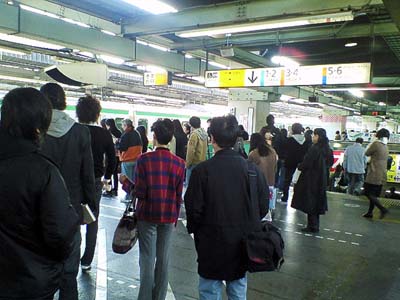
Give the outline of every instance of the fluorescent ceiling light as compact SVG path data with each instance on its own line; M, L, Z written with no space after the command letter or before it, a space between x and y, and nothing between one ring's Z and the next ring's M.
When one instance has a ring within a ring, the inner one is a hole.
M27 83L34 83L41 84L45 84L48 82L34 79L25 78L10 76L4 75L0 75L0 79L4 80L15 81Z
M247 23L235 25L230 25L214 27L181 32L176 33L176 35L186 38L205 36L209 35L210 36L224 34L228 34L263 30L267 30L281 28L293 27L309 25L314 24L320 24L338 22L353 20L353 15L351 11L346 12L336 13L323 15L319 15L303 17L292 18L280 20L266 21Z
M364 96L364 95L363 91L362 91L358 89L349 89L348 92L352 94L354 96L359 98L363 98Z
M213 66L224 69L227 69L230 68L220 63L219 63L213 61L209 61L208 63Z
M167 71L167 70L161 67L153 65L147 65L143 66L137 66L137 69L147 72L162 73L168 72Z
M161 1L157 0L123 0L123 1L128 3L153 14L174 13L178 11L173 7Z
M193 57L193 56L189 54L185 54L185 58L192 59Z
M400 87L360 87L356 89L362 91L378 91L395 90L400 90ZM344 88L325 88L320 90L325 91L348 91L352 89Z
M139 44L143 44L142 45L148 46L148 43L144 41L138 39L135 41Z
M281 101L287 101L291 99L292 99L292 97L282 94L280 98Z
M143 76L141 75L136 73L124 71L116 69L111 69L113 68L109 69L109 72L112 73L118 74L120 75L133 77L137 78L141 78L142 80Z
M108 35L115 36L117 35L113 32L111 32L106 30L102 30L100 31Z
M96 57L95 56L93 53L85 51L80 51L79 54L80 55L92 58Z
M354 42L350 42L352 43L347 43L346 42L345 47L354 47L358 45L358 43Z
M64 46L59 45L40 41L28 38L13 35L9 35L2 33L0 33L0 40L8 41L13 43L22 44L34 47L50 49L55 50L59 50L65 48Z
M2 52L18 55L26 55L28 54L22 51L15 50L11 48L0 47L0 52Z
M62 20L68 23L77 25L81 27L88 28L90 28L90 25L77 21L67 18L62 18Z
M150 43L148 43L148 46L154 48L165 52L169 52L171 50L165 47Z
M292 59L289 58L284 56L274 56L271 58L271 62L278 65L288 67L298 67L300 64Z
M118 57L112 56L101 54L98 56L106 62L114 64L119 65L123 64L125 62L124 59Z
M386 106L386 103L382 102L379 102L378 105L381 106Z
M179 99L173 98L162 97L144 94L133 93L129 92L121 91L116 90L118 91L114 91L114 94L124 96L138 97L141 98L157 100L162 100L172 102L182 103L186 103L186 100Z
M38 9L28 6L21 4L19 5L21 9L32 12L38 14L46 16L57 19L60 19L60 17L52 13L51 13Z

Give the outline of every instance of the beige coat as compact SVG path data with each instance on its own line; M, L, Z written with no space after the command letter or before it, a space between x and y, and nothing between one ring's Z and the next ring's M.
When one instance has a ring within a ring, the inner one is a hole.
M253 162L260 168L264 175L266 179L268 187L269 186L274 186L275 184L275 177L277 165L277 161L278 157L275 151L272 147L270 147L271 151L270 155L264 156L260 156L258 149L256 149L250 152L248 160Z
M370 164L369 162L368 167L367 174L365 182L371 184L378 185L382 185L386 183L387 179L387 166L388 154L389 154L387 145L386 145L379 141L374 141L369 147L366 151L364 155L371 157Z

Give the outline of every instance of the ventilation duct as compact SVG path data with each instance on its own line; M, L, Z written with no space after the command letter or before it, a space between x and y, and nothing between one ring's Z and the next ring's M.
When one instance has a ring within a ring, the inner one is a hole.
M108 70L107 65L103 64L86 62L78 62L80 63L75 63L59 65L52 66L45 69L45 73L49 76L56 81L67 85L76 86L95 85L101 87L106 86L108 77Z

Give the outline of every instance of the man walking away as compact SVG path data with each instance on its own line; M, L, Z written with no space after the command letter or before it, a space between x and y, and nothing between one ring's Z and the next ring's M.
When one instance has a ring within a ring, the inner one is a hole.
M65 94L61 86L55 83L47 83L39 90L51 101L53 108L52 120L42 147L42 152L57 164L64 179L69 193L71 202L75 210L80 216L81 224L82 222L82 211L81 204L86 202L95 214L98 209L95 203L95 188L90 135L89 129L84 125L77 123L64 112L66 105L66 99ZM78 300L77 282L76 277L79 271L81 238L79 225L77 226L75 235L72 247L73 247L72 253L64 263L64 272L62 276L59 297L60 300Z
M198 257L198 272L200 276L199 287L200 300L217 300L222 299L221 290L223 284L222 281L226 281L226 291L230 300L238 299L245 300L247 288L246 267L246 255L242 243L245 236L259 224L259 220L254 218L254 209L251 205L248 168L248 162L237 152L232 149L238 135L238 123L235 116L229 116L213 118L210 127L211 141L215 154L212 158L199 164L193 171L185 197L185 205L187 217L187 228L189 233L193 233ZM265 178L259 169L255 167L257 176L257 200L260 220L267 213L268 203L268 191Z
M364 178L367 160L365 154L365 150L362 146L363 140L362 138L357 138L354 144L350 146L345 150L343 164L343 168L348 178L348 186L347 190L348 194L354 195L352 194L360 195L360 191Z
M152 127L155 151L148 152L140 156L136 163L135 186L136 195L138 199L136 214L138 220L139 244L140 286L138 300L165 300L168 284L168 266L172 232L178 218L182 201L182 195L185 166L184 160L171 153L168 148L168 144L171 140L174 132L174 127L172 121L168 119L156 121Z
M186 186L188 185L192 171L196 166L198 164L206 160L207 148L208 142L207 138L208 138L207 132L201 127L201 122L200 118L194 116L189 119L189 123L193 130L191 134L187 145L186 164L186 178L185 182Z
M288 138L286 142L283 146L284 158L285 156L284 166L285 170L284 175L285 175L283 187L283 195L281 201L283 202L287 202L288 198L290 183L291 185L293 175L298 165L303 161L306 151L306 146L304 145L305 139L303 132L304 131L302 125L299 123L294 123L291 128L292 136Z
M95 187L95 198L97 210L96 211L96 221L87 225L86 236L86 244L84 254L81 259L81 267L83 271L89 271L91 268L91 264L94 256L96 244L98 228L98 221L103 184L102 178L104 174L104 182L108 184L111 179L111 176L115 168L116 161L114 145L111 134L106 130L97 125L99 116L100 116L101 106L99 101L91 96L87 95L87 96L79 98L78 102L76 106L76 111L79 122L85 124L90 131L91 139L91 146L94 163ZM106 170L104 167L104 157L106 157Z

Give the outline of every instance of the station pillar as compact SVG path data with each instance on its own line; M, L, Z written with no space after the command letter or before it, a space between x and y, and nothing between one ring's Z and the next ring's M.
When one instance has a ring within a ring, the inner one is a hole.
M322 127L326 130L328 138L332 141L335 137L335 132L337 131L342 132L346 130L346 126L347 116L350 114L346 111L342 110L328 107L329 108L324 108L321 121L322 121Z
M267 92L260 92L252 90L231 90L229 96L228 102L228 106L231 108L231 112L237 117L239 124L242 124L249 134L251 134L259 131L262 127L266 125L266 116L270 113L271 107L271 101Z

